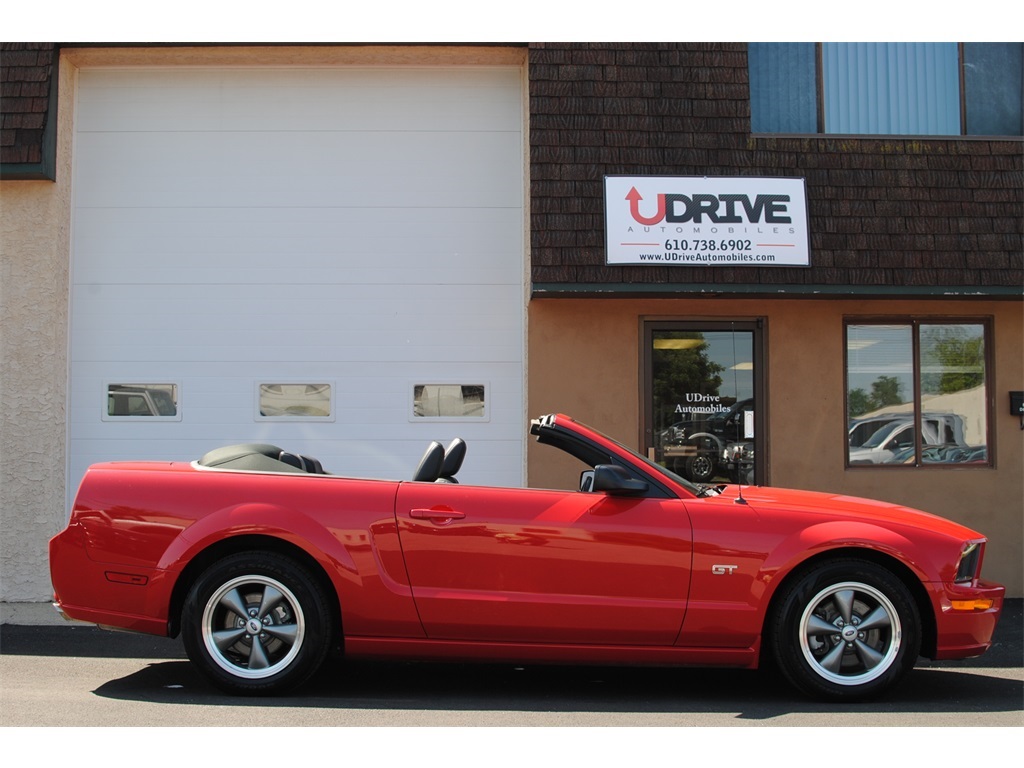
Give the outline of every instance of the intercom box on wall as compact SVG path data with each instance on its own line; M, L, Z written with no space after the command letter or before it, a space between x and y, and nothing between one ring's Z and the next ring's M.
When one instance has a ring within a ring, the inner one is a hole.
M1012 415L1020 416L1024 416L1024 391L1012 391L1009 393L1010 397L1010 411Z

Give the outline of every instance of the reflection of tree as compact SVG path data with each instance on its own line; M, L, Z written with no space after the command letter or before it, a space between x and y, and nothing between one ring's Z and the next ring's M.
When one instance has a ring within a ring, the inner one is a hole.
M682 394L693 393L718 396L722 381L721 374L726 368L710 360L708 353L709 345L701 332L689 331L675 331L657 335L653 352L652 368L653 382L653 401L655 405L655 424L660 427L670 424L677 419L673 411ZM680 342L678 349L673 344L674 340Z
M875 404L875 408L880 408L889 405L899 404L903 402L900 392L901 385L898 377L882 376L872 383L872 400Z
M923 363L922 370L922 393L947 394L974 388L984 383L984 357L983 338L971 331L972 326L954 325L930 326L923 329L922 350Z
M848 395L848 410L851 418L891 405L898 405L904 402L900 394L900 382L897 377L881 376L871 384L872 391L869 396L862 388L851 390Z
M848 409L851 419L873 410L870 399L866 392L861 388L857 388L848 392Z

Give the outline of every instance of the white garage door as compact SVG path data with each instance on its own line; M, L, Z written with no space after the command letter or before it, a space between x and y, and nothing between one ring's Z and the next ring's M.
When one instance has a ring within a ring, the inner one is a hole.
M130 458L188 459L226 443L262 441L316 457L333 473L375 477L410 477L428 441L464 437L470 446L460 479L464 482L516 485L522 481L524 415L524 165L522 71L515 67L395 68L216 68L84 69L80 74L75 122L72 272L69 496L92 461Z

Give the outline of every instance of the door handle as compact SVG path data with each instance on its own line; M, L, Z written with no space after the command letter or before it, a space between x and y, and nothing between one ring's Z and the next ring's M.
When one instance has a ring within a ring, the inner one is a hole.
M435 508L429 509L415 508L410 510L410 517L416 519L422 519L429 520L438 525L445 525L450 524L453 520L465 518L465 514L461 512L445 508Z

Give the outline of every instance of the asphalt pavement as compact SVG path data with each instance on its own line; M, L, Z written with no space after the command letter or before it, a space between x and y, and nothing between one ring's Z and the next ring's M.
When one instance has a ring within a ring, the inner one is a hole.
M1021 600L1008 600L990 650L980 658L950 662L922 661L892 693L875 702L839 705L810 701L795 693L771 673L723 669L482 665L388 662L340 662L289 696L266 698L229 697L208 686L186 660L180 641L104 630L87 625L28 626L7 624L0 626L0 726L357 726L553 726L676 727L740 725L750 726L875 727L906 726L1024 726L1024 623Z

